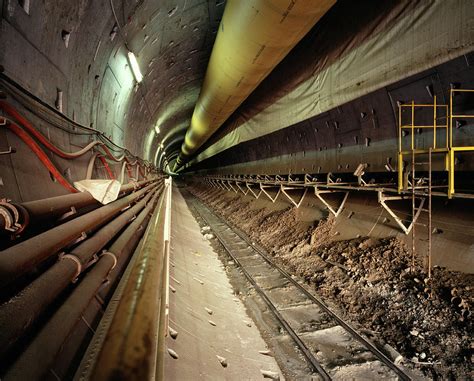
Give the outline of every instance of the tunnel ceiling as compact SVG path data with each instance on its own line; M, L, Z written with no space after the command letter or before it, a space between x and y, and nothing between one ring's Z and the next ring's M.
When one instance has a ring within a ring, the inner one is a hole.
M145 78L133 99L129 124L131 132L130 139L134 141L146 138L143 142L143 152L150 161L159 154L157 149L161 143L166 147L171 138L177 139L175 135L184 136L184 126L189 125L194 105L197 99L219 24L225 5L225 1L173 1L163 2L145 1L137 10L135 21L127 25L128 30L126 34L129 38L131 51L138 53L140 65ZM154 127L159 128L160 134L154 133ZM147 108L151 118L142 111Z
M176 134L184 136L184 126L188 124L196 101L225 5L225 0L182 0L164 1L144 0L138 1L122 0L61 2L61 7L53 2L7 0L0 2L2 12L0 48L0 62L5 70L5 74L51 105L55 106L58 90L63 92L63 112L80 123L97 128L105 133L117 143L125 146L145 159L152 161L158 156L157 150L162 140L174 140ZM135 54L144 78L142 83L136 87L127 59L128 49ZM156 135L155 126L159 126L160 133Z
M168 157L176 155L192 116L225 6L225 0L171 0L82 0L57 3L48 1L0 0L1 18L0 60L6 75L54 108L62 94L62 112L79 123L99 129L114 141L153 163L159 163L164 149ZM349 164L340 162L345 154L354 157L354 149L361 150L360 143L370 139L394 139L393 124L391 89L377 98L377 91L417 74L470 53L474 46L473 9L468 2L386 1L382 2L341 0L337 2L316 24L307 35L282 61L190 161L190 169L218 167L237 151L242 157L234 161L242 164L259 159L284 163L277 171L294 171L296 167L280 148L290 146L283 141L292 141L292 150L288 155L298 155L316 163L322 155L328 171L335 171ZM433 87L447 90L451 81L464 81L470 72L461 75L439 73ZM144 78L140 85L136 85L127 57L128 50L136 55ZM383 128L364 136L365 121L356 120L358 115L368 112ZM397 93L401 97L411 97L418 91L426 91L424 82L415 92L411 87ZM338 116L344 105L354 102L354 115ZM314 139L319 142L304 147L311 139L301 139L311 130L319 130ZM374 155L383 167L385 158L379 158L380 147L373 143ZM386 104L380 106L370 100L361 100L370 95L373 99L387 99ZM335 128L316 126L318 117ZM293 136L302 122L306 124L299 136ZM315 148L333 150L324 155L317 152Z

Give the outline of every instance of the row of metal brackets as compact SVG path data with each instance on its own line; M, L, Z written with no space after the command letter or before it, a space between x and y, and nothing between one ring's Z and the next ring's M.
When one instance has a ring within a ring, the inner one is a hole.
M265 175L260 179L258 175L257 178L250 181L238 179L212 178L208 176L205 180L210 186L228 191L232 191L236 193L240 192L245 195L250 194L258 200L264 194L273 204L282 193L296 208L300 207L310 187L314 187L314 193L318 199L322 202L335 217L339 216L343 209L350 191L342 190L335 190L321 189L317 186L322 184L315 181L316 179L312 178L308 175L305 175L305 181L299 181L288 176L288 179L284 179L278 175L274 178ZM329 193L343 193L343 198L338 207L334 207L322 196ZM288 191L292 190L303 190L303 194L298 198L294 197ZM330 183L337 183L329 174ZM274 189L277 191L274 195L267 190Z
M282 193L291 204L297 208L301 206L304 199L307 194L309 189L313 187L315 196L324 204L332 215L337 218L343 211L350 192L348 189L337 189L337 186L351 185L350 184L341 182L330 173L327 174L326 182L319 182L315 178L305 174L303 182L297 178L292 178L290 174L286 179L278 175L274 176L261 175L246 177L239 176L225 177L205 177L205 182L212 187L236 193L240 192L245 195L250 194L257 200L264 194L273 204ZM415 214L409 222L399 217L395 212L387 203L388 201L408 200L409 197L401 195L386 195L383 190L374 188L373 190L378 192L378 201L381 205L393 218L402 231L407 235L410 233L420 214L424 209L425 197L417 197L418 203ZM325 198L325 194L334 194L336 193L342 193L343 197L338 206L331 205ZM288 192L293 190L303 190L303 194L298 198L293 196ZM358 186L364 186L368 185L363 181L362 176L358 176ZM334 187L335 189L320 188L330 186ZM276 193L268 191L271 189L276 190ZM354 190L359 189L355 186Z

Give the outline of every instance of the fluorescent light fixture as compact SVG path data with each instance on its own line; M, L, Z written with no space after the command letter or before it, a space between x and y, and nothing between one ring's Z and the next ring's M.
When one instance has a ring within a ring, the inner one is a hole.
M160 134L160 129L156 124L155 128L156 134Z
M133 52L128 51L128 57L132 72L136 81L136 82L140 83L143 79L143 75L141 73L136 57Z

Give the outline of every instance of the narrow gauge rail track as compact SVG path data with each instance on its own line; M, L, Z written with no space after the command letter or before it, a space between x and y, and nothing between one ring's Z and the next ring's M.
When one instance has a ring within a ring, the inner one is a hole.
M217 238L232 259L240 268L247 279L300 350L313 370L324 380L332 380L336 371L342 368L371 363L378 361L378 369L383 369L386 377L412 381L412 377L399 367L373 344L359 333L335 313L319 298L311 293L283 269L273 262L265 252L256 246L242 233L234 229L214 213L199 200L192 196L187 199L199 215L210 227ZM289 300L284 297L290 294L297 295ZM347 347L342 349L340 343Z

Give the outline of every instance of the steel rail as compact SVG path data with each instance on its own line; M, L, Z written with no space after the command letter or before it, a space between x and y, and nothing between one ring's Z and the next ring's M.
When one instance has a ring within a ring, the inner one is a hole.
M235 229L229 224L217 216L210 210L206 207L210 214L216 217L254 250L271 266L282 274L285 278L314 303L318 305L321 309L329 315L340 325L371 352L381 361L392 370L394 371L401 380L408 381L412 380L412 378L396 365L382 352L373 344L361 335L345 321L335 313L319 298L315 296L299 283L291 277L291 275L273 262L260 248L255 246L251 242L239 229ZM202 218L207 221L210 226L209 221L200 213ZM218 233L214 230L215 235L221 240ZM246 270L239 264L243 272L246 273ZM222 245L229 251L225 244ZM254 281L250 283L254 284Z
M267 305L276 318L285 329L301 351L308 361L315 372L316 371L324 380L328 381L331 380L330 375L323 369L321 365L298 335L288 323L265 293L256 282L252 276L248 272L235 255L233 255L232 250L227 244L221 234L216 229L212 229L214 234L225 249L229 255L240 268L244 275ZM210 222L203 214L198 211L201 217L210 226L212 226Z

